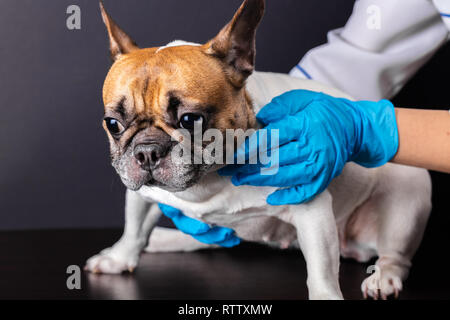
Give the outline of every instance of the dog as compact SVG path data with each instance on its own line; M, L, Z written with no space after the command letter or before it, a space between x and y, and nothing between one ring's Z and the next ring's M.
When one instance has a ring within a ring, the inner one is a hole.
M259 128L254 114L274 97L294 89L304 89L323 92L338 97L349 97L342 92L313 81L297 79L282 74L254 72L256 31L264 12L265 0L245 0L230 22L212 40L202 45L178 41L162 47L141 49L111 18L100 3L102 16L108 32L113 64L104 82L103 93L105 119L103 126L109 139L112 163L126 187L126 220L124 234L117 243L88 260L85 269L91 272L117 274L135 270L142 252L188 251L217 247L201 243L177 230L154 227L162 213L155 203L162 203L182 210L184 214L209 224L232 228L241 239L281 248L300 248L307 263L307 285L310 299L344 299L339 284L339 256L352 258L364 263L377 256L375 272L362 282L361 288L365 297L386 298L391 295L398 296L411 266L411 260L421 241L431 208L431 182L427 170L393 164L374 169L367 169L350 162L327 189L310 202L299 205L269 206L265 198L277 189L270 187L234 186L229 178L219 176L216 171L221 166L180 161L171 151L182 143L177 130L200 123L203 129L212 128L218 130Z

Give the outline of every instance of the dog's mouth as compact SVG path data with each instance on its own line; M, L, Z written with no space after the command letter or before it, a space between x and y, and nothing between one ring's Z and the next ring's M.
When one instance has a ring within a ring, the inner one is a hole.
M113 160L113 165L127 188L132 190L137 191L143 187L157 187L170 192L178 192L183 191L197 184L203 176L212 170L216 166L203 162L196 165L194 156L186 157L183 152L178 153L171 150L164 156L152 162L148 165L143 165L142 161L132 152L128 151L119 158Z
M186 168L183 170L179 170L179 168L169 168L159 167L152 171L148 173L148 177L143 184L143 186L150 187L156 187L172 192L178 192L183 191L195 185L198 181L202 174L201 175L202 170L196 167Z
M155 186L155 185L159 184L155 179L151 178L148 181L143 184L144 185L150 187Z

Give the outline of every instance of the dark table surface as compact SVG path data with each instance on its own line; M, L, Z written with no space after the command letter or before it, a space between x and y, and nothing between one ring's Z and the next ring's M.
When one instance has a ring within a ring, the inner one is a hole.
M305 263L299 251L280 251L253 244L245 244L233 249L210 250L188 253L144 254L135 275L94 275L81 272L81 290L69 290L66 285L68 265L77 265L82 268L86 259L100 250L114 243L121 235L120 230L55 230L51 231L24 231L0 232L0 299L201 299L286 299L291 300L307 298ZM450 282L444 270L438 273L436 266L428 262L426 258L417 257L409 279L401 296L402 299L449 299L450 295L448 290ZM365 270L369 264L361 264L348 260L343 260L341 266L341 288L346 299L361 299L360 284L367 275Z

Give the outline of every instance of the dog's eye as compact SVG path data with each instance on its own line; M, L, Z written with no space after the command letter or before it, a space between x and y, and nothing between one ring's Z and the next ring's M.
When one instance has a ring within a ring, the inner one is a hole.
M204 119L202 115L192 113L183 114L180 120L180 127L184 129L191 130L193 130L196 124L198 124L201 128L203 127Z
M109 132L113 135L117 135L121 134L124 130L124 128L122 124L117 120L113 118L106 118L104 119Z

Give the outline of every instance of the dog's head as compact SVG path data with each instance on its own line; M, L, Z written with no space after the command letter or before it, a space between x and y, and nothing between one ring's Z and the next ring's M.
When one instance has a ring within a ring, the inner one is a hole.
M110 142L112 163L124 183L129 189L137 190L144 185L161 187L170 191L181 191L193 185L207 172L213 168L214 164L196 163L189 157L180 157L178 152L173 152L183 139L179 132L192 132L195 127L204 131L213 127L223 133L228 129L238 129L247 130L255 125L255 119L249 99L244 88L247 77L253 72L255 57L255 38L256 30L264 11L264 0L245 0L231 21L219 33L216 37L203 45L182 45L140 49L135 43L110 17L100 2L102 16L109 35L111 56L114 62L104 82L103 97L105 108L104 126Z

